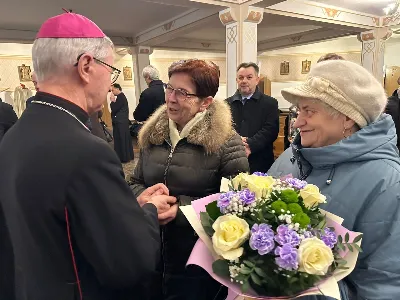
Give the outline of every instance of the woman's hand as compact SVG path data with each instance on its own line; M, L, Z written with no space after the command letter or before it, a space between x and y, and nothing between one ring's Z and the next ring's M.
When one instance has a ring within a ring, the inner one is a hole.
M177 200L175 197L166 195L159 195L155 196L152 196L150 201L146 202L149 203L150 203L156 206L158 215L168 212L171 208L172 207L170 206L175 204Z
M167 187L163 184L162 183L158 183L158 184L152 186L143 191L137 198L137 200L140 206L142 206L150 201L152 197L160 195L169 195L169 191Z
M159 221L160 225L165 225L175 219L179 208L179 204L175 204L171 206L170 209L163 213L159 213L158 216Z

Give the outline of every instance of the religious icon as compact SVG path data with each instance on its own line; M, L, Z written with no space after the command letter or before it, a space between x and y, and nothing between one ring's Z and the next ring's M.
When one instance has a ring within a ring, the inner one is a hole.
M305 60L306 61L302 61L302 72L300 73L304 74L308 74L310 70L311 66L311 61Z
M123 73L124 81L127 81L132 80L132 71L131 67L130 67L127 66L123 68Z
M31 77L31 70L30 66L25 66L27 65L22 64L22 66L18 66L18 70L19 78L20 82L27 82L32 80Z
M283 62L281 62L280 67L280 75L288 75L289 73L289 62L285 61Z

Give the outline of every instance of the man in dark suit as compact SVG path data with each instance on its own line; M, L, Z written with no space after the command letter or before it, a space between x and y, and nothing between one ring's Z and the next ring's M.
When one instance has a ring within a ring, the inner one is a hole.
M17 122L18 118L16 114L11 105L3 102L2 101L1 97L0 99L0 144L3 138L3 137L8 130Z
M10 300L43 300L47 299L68 300L115 300L146 299L139 286L155 271L160 249L160 236L158 214L167 211L177 198L168 196L168 190L162 183L148 188L145 194L136 199L127 185L119 158L106 142L94 136L85 125L90 115L101 109L111 84L118 78L119 70L113 67L114 59L113 44L97 25L83 16L71 12L48 19L41 27L32 48L32 58L40 83L40 89L30 106L4 138L0 147L0 262L8 258L8 264L0 267L0 298Z
M149 65L143 69L142 74L148 86L148 88L143 91L140 96L139 103L136 108L134 112L134 119L139 122L143 122L147 120L154 112L157 108L165 103L165 95L163 86L163 82L159 78L159 71L153 66Z
M274 161L273 144L278 135L279 129L279 113L277 100L262 93L257 86L259 82L259 67L254 63L241 63L237 69L237 78L238 88L237 92L226 100L230 106L235 129L241 136L246 149L251 172L267 172Z

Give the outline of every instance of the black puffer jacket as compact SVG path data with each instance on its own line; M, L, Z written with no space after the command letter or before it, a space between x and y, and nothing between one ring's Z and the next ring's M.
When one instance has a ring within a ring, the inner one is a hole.
M193 200L219 192L221 178L234 176L239 173L248 171L249 167L243 144L239 135L233 130L229 106L223 101L215 100L208 109L204 118L194 126L187 137L179 141L174 149L172 149L169 134L169 123L165 105L159 108L155 113L145 124L139 134L139 142L141 146L141 155L133 177L133 192L137 197L144 189L157 183L165 183L170 191L170 195L178 197L180 205L187 205ZM160 268L159 280L155 279L152 290L154 294L152 299L180 299L197 300L224 299L221 286L203 271L194 267L184 268L197 238L192 228L179 209L176 219L162 228L162 264ZM216 297L219 291L220 295Z

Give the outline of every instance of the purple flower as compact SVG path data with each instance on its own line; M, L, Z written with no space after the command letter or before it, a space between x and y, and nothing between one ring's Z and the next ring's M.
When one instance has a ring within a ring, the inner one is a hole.
M251 175L262 176L268 176L268 174L267 173L259 172L255 172Z
M321 239L326 245L332 249L336 245L337 241L337 235L329 228L325 228L325 230L324 234L321 235Z
M286 244L281 247L276 247L275 251L275 255L280 256L275 258L275 261L277 265L281 268L290 271L299 269L298 268L297 249L294 248L289 245L291 244Z
M250 247L254 250L258 250L258 254L260 255L264 255L270 252L274 249L275 245L274 240L274 233L270 225L264 224L254 224L251 230L251 235L249 243Z
M229 192L221 194L219 197L219 199L217 201L217 207L219 207L221 212L223 213L223 211L230 203L232 198L235 194L235 192L231 191L230 191Z
M304 234L304 238L311 238L315 236L313 233L314 232L309 231L305 231Z
M275 237L275 241L277 242L281 245L285 245L287 244L293 247L298 246L300 243L300 237L297 232L291 229L289 229L287 225L279 225L277 229L277 234Z
M254 202L255 200L255 193L251 192L249 189L245 189L240 192L239 193L239 197L241 201L242 201L244 205L248 205Z
M304 188L307 184L307 183L308 182L304 181L294 178L288 178L284 180L286 181L285 182L296 189L300 190Z

